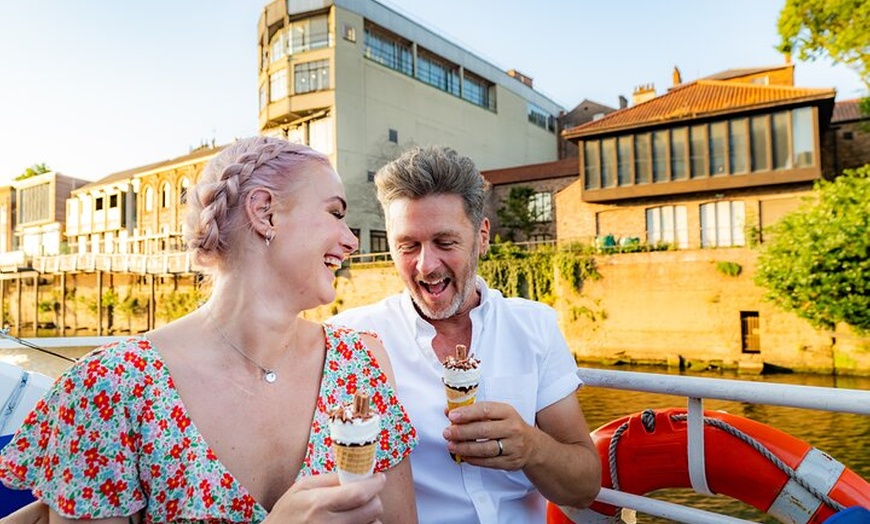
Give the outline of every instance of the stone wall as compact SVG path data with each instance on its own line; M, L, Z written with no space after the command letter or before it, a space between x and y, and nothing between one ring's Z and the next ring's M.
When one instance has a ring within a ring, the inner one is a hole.
M808 372L870 375L870 339L857 337L844 328L832 333L819 332L793 314L783 312L762 300L762 290L754 285L755 253L748 249L733 249L672 251L608 255L596 258L602 279L585 282L581 291L569 289L559 281L555 306L559 314L561 326L570 346L581 361L684 365L693 368L732 368L747 372L759 372L764 364ZM338 278L336 282L338 297L334 303L306 313L309 318L322 320L341 310L369 303L402 290L403 286L392 267L386 265L372 268L352 267L351 278ZM759 320L760 353L744 353L740 312L757 312ZM719 262L738 263L742 270L738 276L728 276L716 268Z

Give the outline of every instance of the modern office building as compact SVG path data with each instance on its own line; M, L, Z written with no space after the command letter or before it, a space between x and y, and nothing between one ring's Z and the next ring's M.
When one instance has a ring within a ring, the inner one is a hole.
M359 236L362 253L387 250L383 221L372 182L375 171L413 145L445 144L472 158L482 170L554 161L559 158L557 118L564 108L533 89L532 79L513 70L506 72L397 11L373 0L277 0L265 6L259 21L259 125L261 133L308 144L329 156L344 181L349 201L348 223Z

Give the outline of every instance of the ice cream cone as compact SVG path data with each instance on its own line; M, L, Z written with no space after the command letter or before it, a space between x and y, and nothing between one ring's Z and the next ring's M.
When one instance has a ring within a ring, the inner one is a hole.
M338 442L333 442L333 448L335 453L337 470L339 477L340 483L344 484L364 479L372 475L373 471L376 446L376 441L371 443L362 445L345 445Z
M458 407L474 404L481 376L480 361L470 356L465 345L456 345L455 355L447 357L443 364L444 370L443 379L447 401L448 412ZM463 462L460 456L451 453L451 457L458 463Z
M380 432L380 417L371 411L368 396L357 392L354 397L352 404L341 405L331 411L329 424L339 479L342 484L361 480L370 476L373 472L378 439Z

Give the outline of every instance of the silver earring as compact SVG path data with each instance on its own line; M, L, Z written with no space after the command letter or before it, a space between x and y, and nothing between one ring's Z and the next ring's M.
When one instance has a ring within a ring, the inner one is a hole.
M266 234L264 238L265 238L265 243L267 247L270 246L271 242L274 238L275 234L274 230L270 229Z

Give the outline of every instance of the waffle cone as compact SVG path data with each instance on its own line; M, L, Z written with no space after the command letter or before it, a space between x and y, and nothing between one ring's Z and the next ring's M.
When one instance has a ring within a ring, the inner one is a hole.
M478 385L466 390L455 389L445 385L445 391L447 398L448 411L456 408L462 406L473 404L475 401Z
M334 441L333 448L335 453L337 470L339 475L340 482L344 484L369 477L373 472L375 452L377 443L376 441L363 445L358 445L348 446Z

